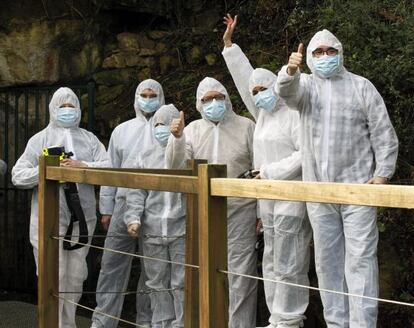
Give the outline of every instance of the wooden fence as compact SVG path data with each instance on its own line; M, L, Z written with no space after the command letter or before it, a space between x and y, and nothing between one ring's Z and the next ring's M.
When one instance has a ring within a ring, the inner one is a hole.
M185 328L226 328L228 323L228 295L226 285L227 276L218 271L227 269L227 204L226 197L237 197L344 204L365 205L383 207L414 208L414 186L324 183L289 181L255 180L231 179L226 178L226 165L208 165L199 160L191 161L187 170L162 170L67 168L59 167L59 160L55 157L41 157L39 169L39 242L38 292L39 328L58 327L58 264L59 242L56 238L59 233L59 181L64 181L100 185L187 193L186 263L194 266L186 268L185 295Z

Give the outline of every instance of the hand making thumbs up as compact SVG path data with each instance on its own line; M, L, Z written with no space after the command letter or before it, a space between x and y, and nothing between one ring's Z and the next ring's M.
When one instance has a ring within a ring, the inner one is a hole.
M183 132L185 126L184 113L183 111L180 111L180 118L178 119L173 119L173 120L170 126L170 130L174 137L179 138L182 136Z
M300 43L298 47L298 48L297 52L293 52L290 57L289 60L287 68L287 73L291 76L293 76L297 71L302 62L303 59L303 55L304 47L303 43Z

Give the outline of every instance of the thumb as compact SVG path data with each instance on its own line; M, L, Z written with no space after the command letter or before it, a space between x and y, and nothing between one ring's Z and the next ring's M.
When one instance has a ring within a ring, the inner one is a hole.
M297 52L302 54L303 56L304 48L304 44L302 43L300 43L298 47L298 48Z
M180 120L183 124L185 121L185 116L183 111L181 111L179 112L180 116Z

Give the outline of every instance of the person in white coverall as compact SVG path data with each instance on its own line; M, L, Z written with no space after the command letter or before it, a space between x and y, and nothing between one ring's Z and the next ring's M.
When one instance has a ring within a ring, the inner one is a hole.
M165 102L162 86L156 80L148 79L141 82L136 89L134 105L136 117L117 126L111 136L108 151L112 167L129 168L134 167L135 159L144 154L148 154L158 145L153 135L153 115ZM97 305L96 310L117 317L121 316L124 295L113 293L106 294L105 291L116 292L125 291L128 285L131 267L132 257L111 252L104 252L102 259L101 268L97 288L98 294L96 295ZM105 241L105 248L134 253L137 245L136 239L127 237L127 231L124 221L124 217L126 206L126 188L102 187L100 194L100 210L103 215L103 224L109 224L108 236ZM143 326L150 326L152 315L149 296L141 293L145 288L145 282L146 276L142 260L141 263L141 274L139 280L136 304L137 310L137 323ZM93 323L92 327L116 328L118 323L117 321L95 311L92 318Z
M203 118L191 122L184 130L184 117L174 120L171 126L171 131L174 136L170 137L167 147L167 162L171 168L184 168L187 159L207 159L209 164L226 164L228 177L234 178L253 167L253 143L254 124L251 120L235 114L227 91L221 83L211 77L207 77L199 83L196 95L196 107ZM250 199L228 198L228 270L238 273L253 275L257 274L257 268L255 247L256 237L255 227L256 219L256 201ZM256 280L229 274L229 328L248 328L255 327L256 316L257 284Z
M185 226L186 208L185 195L180 193L153 191L138 189L130 189L126 195L127 208L124 219L130 235L142 238L144 256L185 264ZM161 262L154 260L144 260L145 269L148 275L147 286L150 290L151 306L153 311L152 328L162 328L166 327L179 328L184 327L184 283L185 271L183 265ZM148 156L142 156L141 162L137 163L136 167L166 168L165 151L170 133L170 125L173 119L179 118L179 111L172 105L164 105L158 110L153 119L154 135L159 144L148 152Z
M72 152L73 156L69 159L62 160L60 166L104 167L109 165L105 148L94 134L79 127L81 116L80 103L74 92L68 88L60 88L54 94L49 104L50 120L49 125L29 139L25 150L12 169L12 182L16 187L33 190L31 205L30 230L30 240L33 248L36 265L38 265L38 191L37 187L39 180L39 158L44 148L56 146L64 146L66 152ZM59 291L68 293L62 296L74 302L78 302L82 294L83 283L88 273L86 259L89 248L85 247L74 250L64 250L60 241L59 254ZM85 216L89 235L93 234L96 223L96 206L94 186L85 184L77 184L81 207ZM76 327L75 320L76 305L60 300L59 305L59 328L71 328ZM64 193L61 186L59 201L59 235L65 235L71 219L71 213L67 205ZM79 225L76 221L73 228L72 235L79 235Z
M297 111L290 110L284 102L274 94L273 88L278 76L269 71L261 68L254 69L245 55L237 44L232 43L231 38L237 23L237 15L234 19L229 15L224 19L227 27L223 37L225 46L222 54L239 92L247 108L256 121L256 125L253 140L254 166L258 171L260 179L289 180L302 180L301 155L299 148L299 116ZM262 266L264 278L274 279L290 283L308 285L309 251L309 245L311 237L311 229L306 213L306 203L297 202L259 200L258 209L258 215L263 221L265 247ZM308 305L309 294L307 289L269 282L264 282L267 306L271 314L269 327L299 327L305 317L304 314Z
M301 117L301 140L303 176L304 181L312 181L384 184L391 178L395 169L398 150L398 140L388 115L383 99L372 83L366 79L347 71L343 65L343 48L338 39L329 31L325 30L316 33L307 47L307 64L312 74L300 73L299 68L303 55L303 44L291 55L288 65L283 67L278 75L276 91L291 107L299 110ZM378 274L377 251L378 235L376 209L368 206L340 205L307 203L308 211L314 235L316 269L320 288L378 298ZM377 302L373 300L339 295L327 292L321 292L325 320L329 328L337 327L366 328L376 327L377 317Z

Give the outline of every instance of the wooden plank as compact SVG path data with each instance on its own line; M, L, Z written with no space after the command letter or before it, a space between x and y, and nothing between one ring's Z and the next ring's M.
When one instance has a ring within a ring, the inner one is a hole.
M188 193L197 193L198 183L197 177L168 175L155 174L133 173L113 171L95 170L96 169L51 167L47 169L47 179L62 181L68 181L95 185L114 186L130 188Z
M302 201L326 203L363 205L383 207L406 208L414 208L414 186L386 185L358 184L314 182L291 181L259 180L227 179L217 178L211 180L211 189L212 195L220 196L270 199L281 200Z
M38 323L40 328L58 327L58 317L59 301L53 294L58 294L59 288L59 241L51 238L51 236L55 236L59 234L59 181L54 181L46 180L46 167L52 165L59 166L59 157L55 156L45 157L41 156L39 160L39 179L38 194L39 214L38 275Z
M93 168L94 170L107 171L127 172L136 173L158 174L175 175L188 176L192 176L193 171L190 169L147 169L127 168Z
M226 270L227 266L227 201L225 197L215 197L210 195L210 178L222 177L226 177L226 166L222 165L199 165L199 196L198 200L199 212L199 249L200 307L200 327L205 328L226 328L228 325L228 297L227 276L218 272L218 268Z
M185 270L185 283L184 326L187 328L199 328L199 277L198 270L186 267ZM198 230L198 196L193 194L187 194L187 208L186 231L186 258L185 263L197 265L199 264L199 253L198 245L199 241ZM190 168L193 176L198 176L198 164L207 164L207 160L190 160L187 164L188 168Z

